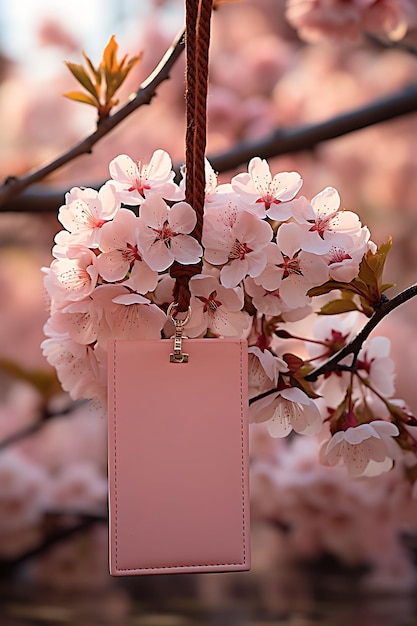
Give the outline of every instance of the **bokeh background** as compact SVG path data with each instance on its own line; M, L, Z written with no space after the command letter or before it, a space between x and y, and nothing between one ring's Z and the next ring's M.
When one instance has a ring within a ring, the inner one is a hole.
M60 227L54 211L36 212L23 197L13 208L0 208L0 624L177 624L329 623L404 624L417 622L414 596L417 586L417 505L401 472L365 479L349 479L344 469L320 467L317 457L318 442L313 439L271 440L260 426L251 430L251 467L253 570L249 573L112 580L107 573L106 420L99 408L86 402L73 402L60 389L40 349L48 313L41 268L50 264L53 238ZM417 81L417 33L412 24L403 42L393 46L386 37L327 40L307 45L285 18L285 0L248 0L220 4L213 15L208 112L208 155L218 155L240 142L264 138L276 129L318 123L370 103ZM21 175L50 161L94 130L96 120L93 108L66 100L61 93L77 88L63 61L81 62L82 49L97 63L110 36L115 34L122 53L144 55L119 94L122 103L152 71L184 23L182 0L60 0L21 0L15 3L0 1L0 179ZM270 161L272 172L297 170L302 174L307 198L329 185L339 189L343 206L357 212L379 245L392 235L394 243L388 262L386 282L395 283L394 293L417 281L417 115L409 114ZM180 59L150 105L142 107L94 147L93 154L81 156L37 185L38 193L64 193L73 186L95 186L108 178L108 162L121 152L146 161L158 147L168 151L177 165L184 160L184 60ZM416 303L412 301L386 319L377 331L390 337L397 366L397 396L405 399L413 412L417 413L416 358ZM234 172L224 172L220 179L227 181Z

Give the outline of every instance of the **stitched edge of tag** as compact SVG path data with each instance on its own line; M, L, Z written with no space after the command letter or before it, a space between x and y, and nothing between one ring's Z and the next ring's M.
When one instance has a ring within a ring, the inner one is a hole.
M243 393L243 348L245 345L242 340L238 340L240 351L240 391L241 453L241 491L242 513L242 532L243 560L236 563L194 564L186 565L145 567L139 568L119 568L117 564L118 558L118 547L117 482L117 459L116 436L117 431L116 412L117 405L116 386L117 341L115 339L112 343L113 358L113 375L112 379L113 391L113 456L114 460L113 465L114 499L114 550L115 572L129 572L134 573L158 571L164 572L182 570L203 569L207 571L211 568L215 568L226 567L230 568L237 567L242 567L247 564L246 541L246 509L245 486L245 429Z

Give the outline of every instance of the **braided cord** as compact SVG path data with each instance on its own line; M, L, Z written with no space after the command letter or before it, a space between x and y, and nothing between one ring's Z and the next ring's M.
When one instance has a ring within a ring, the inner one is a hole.
M186 183L185 199L196 211L197 222L192 234L201 244L205 195L205 169L206 131L207 120L206 115L208 80L208 62L210 38L210 24L213 0L186 0L186 90L185 94L186 106L186 157L185 161ZM191 277L201 272L202 263L184 266L175 261L170 270L170 274L176 281L173 293L178 312L183 312L188 310L190 300L189 281Z

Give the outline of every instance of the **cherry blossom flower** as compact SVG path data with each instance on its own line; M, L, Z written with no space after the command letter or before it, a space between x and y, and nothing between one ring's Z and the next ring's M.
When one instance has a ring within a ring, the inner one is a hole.
M158 283L152 295L152 301L159 306L166 309L172 301L172 297L173 291L175 284L175 279L171 277L168 273L160 275L158 279Z
M157 271L164 271L175 261L187 265L197 263L202 255L203 251L196 239L190 235L196 224L196 214L190 205L184 202L179 202L170 207L158 196L151 196L142 204L139 218L138 241L145 260L151 269Z
M68 333L58 332L54 327L54 318L50 318L44 328L44 332L47 337L41 344L42 351L48 362L56 369L58 378L64 391L68 391L72 399L85 398L95 398L104 400L107 392L106 367L105 355L101 354L91 345L83 345L73 340Z
M0 502L0 535L6 535L12 531L20 531L32 527L41 520L43 513L43 492L48 483L48 476L41 466L36 464L26 457L20 451L13 449L2 450L0 461L0 483L1 487Z
M244 285L246 293L251 297L253 305L260 314L275 316L280 316L286 321L298 321L304 318L312 312L312 307L308 304L304 306L296 308L292 308L282 299L279 288L270 292L254 281L256 280L249 277L244 279Z
M50 319L54 331L72 339L82 345L91 346L96 342L106 351L108 339L155 339L160 338L160 333L166 321L166 314L148 299L141 295L130 291L123 286L110 284L97 286L92 295L82 301L69 304L61 310L56 312Z
M386 397L392 397L395 391L394 381L395 369L395 362L389 357L391 346L391 342L387 337L381 336L377 336L367 340L359 353L356 364L360 373L365 375L372 389L375 389L377 392Z
M82 510L84 508L91 509L92 506L99 506L105 503L107 495L107 481L96 465L90 461L86 461L73 464L66 465L58 472L56 472L50 482L45 504L50 508L68 509L70 511L76 509Z
M290 308L304 307L310 302L306 292L312 287L324 283L328 278L328 269L324 260L318 255L301 250L302 234L296 223L281 224L278 231L276 244L272 243L267 247L268 261L263 272L253 280L269 291L278 289L281 297Z
M55 235L54 240L54 245L52 249L52 253L55 258L66 258L69 254L70 247L74 245L74 238L72 234L66 230L61 230Z
M98 309L92 297L88 296L87 298L70 304L55 312L51 317L53 325L56 331L64 334L67 333L71 339L82 345L88 345L96 342L100 331L101 312Z
M172 170L172 162L170 156L164 150L155 150L149 164L144 164L140 161L136 162L130 157L124 154L120 155L111 161L109 168L115 193L118 199L126 205L140 205L148 197L156 193L167 200L183 200L183 193L173 181L175 174Z
M268 223L261 220L251 213L245 211L239 212L229 205L225 211L214 210L206 213L204 221L202 242L205 249L205 261L215 265L223 265L220 274L221 283L226 287L236 287L246 275L254 277L259 275L265 267L267 259L265 249L272 236L272 230Z
M322 430L322 418L319 410L315 402L310 398L302 390L295 387L287 387L270 394L262 399L258 400L251 405L249 414L253 421L260 422L265 421L269 434L273 437L285 437L293 430L299 434L310 435L316 435ZM253 405L258 405L253 409Z
M304 197L294 200L292 207L293 216L298 223L303 234L300 240L300 246L303 250L317 254L326 254L334 247L339 248L350 243L349 237L359 236L361 225L358 217L354 212L340 210L340 197L335 188L327 187L313 198L310 204Z
M161 331L167 319L165 313L157 306L139 294L133 293L126 293L113 298L114 306L108 315L108 321L113 339L129 339L133 340L142 339L159 339L161 336Z
M374 245L369 241L370 233L368 227L362 227L357 236L351 237L346 237L337 244L333 245L327 253L323 255L323 258L328 265L328 269L330 277L337 281L348 282L352 280L358 275L360 264L364 255L371 246L372 250Z
M287 0L286 18L297 30L301 38L309 42L316 42L325 38L354 40L366 32L384 34L394 40L402 39L407 31L408 1L398 0L336 0Z
M280 372L288 372L288 367L284 360L274 355L268 350L262 350L257 346L250 346L248 349L248 366L249 388L249 398L253 398L260 394L275 388L277 384ZM256 421L258 402L253 402L250 408L251 421Z
M330 440L322 445L322 460L330 465L344 464L351 476L360 476L364 474L370 462L374 460L373 469L373 475L390 470L393 463L392 438L399 435L398 427L392 423L381 420L375 420L370 423L362 424L334 433Z
M115 195L112 187L108 185L103 185L99 191L88 188L83 189L76 187L72 188L65 196L65 205L61 206L59 211L58 218L63 225L73 236L74 241L81 243L88 247L97 247L99 242L101 227L115 216L120 204Z
M285 303L280 294L279 289L269 291L260 285L257 284L254 279L247 277L244 281L245 292L252 298L252 302L257 311L262 314L275 316L280 315L285 311L290 310L290 307Z
M335 315L319 316L314 322L312 328L313 338L318 342L314 343L306 342L306 347L311 358L315 360L325 360L331 356L342 348L353 339L363 326L363 316L357 311L352 311L343 314ZM343 359L342 363L346 363Z
M305 343L308 354L313 363L317 365L329 358L353 339L363 326L363 315L357 311L353 311L344 314L320 316L314 322L312 328L313 342L306 341ZM327 409L335 409L343 401L349 382L350 373L346 371L336 371L318 380L315 387L316 392L321 395ZM341 365L349 366L352 361L351 355L340 361Z
M191 319L186 328L186 336L193 337L205 334L207 330L218 336L242 337L247 334L251 325L251 319L247 312L242 311L243 305L243 291L240 287L232 288L224 288L214 276L197 275L190 280L191 299L190 304L192 311Z
M267 160L256 157L249 162L248 173L241 173L232 178L231 185L233 190L237 193L245 208L262 218L266 215L272 219L283 221L291 217L291 205L288 201L292 200L298 192L302 185L301 175L296 172L282 172L272 177Z
M124 286L109 284L97 286L91 294L82 300L70 303L54 313L51 318L54 329L59 333L68 333L71 338L82 345L89 345L99 341L105 349L107 341L111 336L111 323L113 311L117 308L113 301L114 298L128 293ZM147 305L150 300L143 299Z
M216 173L213 169L209 161L205 158L205 179L206 183L205 188L205 204L206 208L220 208L225 206L229 201L234 199L236 194L233 190L232 185L229 183L218 184L218 177Z
M57 301L74 301L82 299L91 294L97 283L98 273L95 254L89 249L81 246L77 247L71 247L71 258L62 258L56 259L51 263L50 270L46 275L44 280L45 286L49 294Z
M335 189L328 187L308 202L305 197L294 199L302 184L300 174L287 171L272 177L267 160L252 158L247 173L235 176L230 183L219 185L216 174L206 159L205 208L202 241L205 250L192 235L197 221L194 209L186 202L167 203L183 194L173 182L172 162L165 152L157 150L148 166L137 165L125 154L113 160L109 169L113 178L99 190L72 188L59 215L65 229L56 235L51 266L45 270L45 285L51 300L42 351L56 371L62 386L74 398L95 398L104 404L107 384L107 341L157 339L172 334L172 324L164 312L172 300L174 280L166 270L176 261L186 266L201 262L202 271L189 280L192 315L185 332L191 337L208 336L248 337L254 345L249 348L249 368L250 422L263 422L271 437L284 437L292 431L312 436L322 431L322 414L329 418L332 431L339 427L337 407L347 401L354 420L343 425L343 433L364 431L363 416L377 415L379 422L392 427L389 418L396 419L388 401L394 393L394 367L389 355L389 341L381 337L365 342L355 361L355 372L337 372L314 385L325 397L313 399L299 386L290 387L292 379L286 362L274 354L271 347L281 352L283 334L270 335L277 320L298 322L312 312L312 298L307 295L310 288L324 283L329 277L347 282L356 277L364 252L375 249L368 229L362 226L356 213L340 210L340 197ZM327 327L319 329L318 352L311 352L311 361L326 359L343 346L356 331L352 321L335 324L326 317ZM376 474L390 468L395 455L392 447L388 453L370 455L362 474ZM122 201L139 205L139 215L118 205ZM334 454L329 442L330 461Z
M132 288L140 293L146 293L153 290L156 286L158 278L158 273L150 268L144 260L139 247L138 233L140 221L131 210L120 209L112 221L107 223L102 228L100 243L100 249L102 253L97 259L96 264L99 272L103 279L110 282L122 281L130 273L128 283Z

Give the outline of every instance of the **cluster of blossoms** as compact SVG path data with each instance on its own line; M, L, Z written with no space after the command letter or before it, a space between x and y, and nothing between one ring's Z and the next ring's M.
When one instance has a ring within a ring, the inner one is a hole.
M45 272L45 285L51 300L50 317L45 328L47 338L42 345L45 356L56 369L63 387L74 399L84 397L104 400L106 393L108 339L158 339L172 336L173 327L165 312L172 300L174 281L168 271L174 261L190 266L202 261L202 271L189 280L192 316L185 329L188 337L241 337L249 339L249 361L250 421L265 422L272 437L284 437L292 431L313 436L326 431L331 439L323 444L323 460L331 465L343 462L352 474L378 473L389 469L398 455L416 449L409 428L415 421L401 401L394 400L393 365L389 357L389 341L381 337L365 342L353 365L344 361L335 373L312 385L305 377L314 367L344 346L356 334L358 311L339 317L319 318L314 339L302 344L305 358L286 352L286 339L295 339L282 325L307 321L313 312L311 291L329 282L343 287L358 279L362 260L379 252L355 212L341 209L339 193L329 186L309 201L299 194L303 181L297 172L285 172L272 175L267 161L253 157L246 172L235 175L228 184L219 184L211 165L206 161L206 188L203 231L201 245L192 235L197 219L193 208L184 201L184 181L176 185L170 155L158 149L146 165L124 154L110 162L110 179L99 190L72 188L58 214L65 229L56 235L52 264ZM350 298L344 310L363 309ZM319 346L319 351L308 355L306 345Z
M291 25L298 31L301 38L309 42L315 42L326 38L354 40L365 33L388 36L393 41L402 39L405 35L409 26L414 25L417 17L416 8L412 0L287 0L286 16Z

